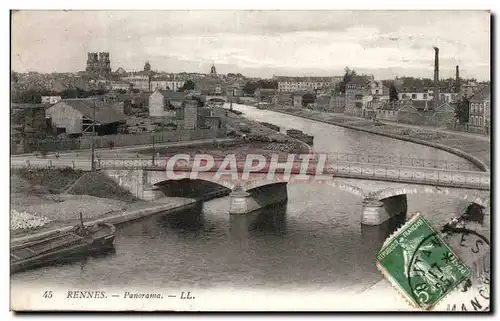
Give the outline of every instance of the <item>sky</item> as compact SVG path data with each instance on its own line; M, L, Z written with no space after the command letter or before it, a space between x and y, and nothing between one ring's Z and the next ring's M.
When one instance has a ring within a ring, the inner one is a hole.
M42 72L73 72L84 70L88 52L109 52L112 71L120 67L128 71L142 70L146 61L150 62L153 70L172 72L195 72L208 73L213 62L219 73L241 73L246 76L268 78L274 75L297 76L341 76L346 65L360 73L373 74L378 80L404 76L433 78L434 58L434 45L440 48L440 78L455 77L455 66L459 64L461 77L490 81L490 13L486 11L18 11L12 17L11 57L12 69L19 72L35 71Z

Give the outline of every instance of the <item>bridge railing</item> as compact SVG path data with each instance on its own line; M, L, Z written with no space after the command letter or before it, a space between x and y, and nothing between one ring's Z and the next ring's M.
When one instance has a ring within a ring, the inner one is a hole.
M490 173L477 171L459 171L443 169L422 168L400 167L399 168L388 165L371 164L373 165L359 164L340 163L336 164L330 164L326 165L325 172L329 174L355 178L357 177L366 179L371 177L382 180L418 183L433 185L452 186L468 188L490 189Z
M477 167L471 163L429 159L400 157L396 156L368 155L341 153L328 153L327 156L327 162L344 163L376 164L383 165L390 165L400 167L431 168L438 169L462 171L478 171ZM161 167L165 168L168 160L160 158L153 161L152 158L144 159L145 158L113 159L104 159L98 159L99 166L102 167L122 168L126 167L130 168ZM283 157L283 160L287 158Z
M328 161L321 174L337 176L368 179L373 178L379 180L396 181L448 186L452 186L468 188L490 189L490 173L478 171L469 171L420 167L397 166L385 164L352 163L342 162L334 162ZM153 161L152 159L102 159L98 161L98 168L105 169L151 169L164 170L166 167L167 160L161 159ZM193 165L189 163L181 164L177 162L172 170L177 171L191 171ZM297 163L292 170L292 174L300 174L300 163ZM307 171L307 174L313 176L317 174L314 168L310 167ZM237 163L237 172L243 171L244 163ZM256 173L264 174L268 173L268 169L264 169ZM282 174L285 170L277 169L276 174ZM217 166L214 169L208 172L213 172L217 171Z
M443 169L465 171L469 171L478 170L478 168L473 164L469 162L464 162L443 160L420 158L416 158L397 156L370 154L340 153L328 153L328 159L340 162L366 163L371 164L389 164L397 166L410 167L419 167Z
M468 188L486 189L490 189L490 173L478 171L464 171L444 169L408 167L383 164L352 163L342 162L327 162L324 169L321 174L336 176L368 179L373 178L379 180L396 181L418 183L433 185L452 186ZM130 169L165 169L167 160L163 159L154 160L150 159L100 159L96 161L96 167L100 169L115 169L119 170ZM11 160L11 168L55 168L70 167L75 169L88 170L92 169L90 160L76 160L60 159L56 160L38 159L33 159L29 160ZM183 164L176 163L174 171L189 171L193 168L191 164ZM313 167L307 170L307 174L312 176L317 175ZM292 174L300 174L300 166L294 166ZM283 170L276 170L277 174L283 173ZM260 173L267 173L267 169L263 169ZM242 170L238 166L238 171Z
M12 168L63 168L67 167L75 169L84 170L91 170L91 160L82 160L60 159L11 159L10 166Z

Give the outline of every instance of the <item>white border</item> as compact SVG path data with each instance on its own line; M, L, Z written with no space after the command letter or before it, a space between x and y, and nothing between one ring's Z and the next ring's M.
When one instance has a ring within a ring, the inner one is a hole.
M144 9L271 9L346 9L376 9L380 10L389 9L411 10L418 9L430 9L437 10L452 9L456 10L463 9L469 10L476 9L492 9L493 13L498 13L498 1L471 0L449 2L425 1L413 1L409 2L395 1L376 2L372 1L340 1L333 4L329 1L312 0L299 2L259 0L255 0L250 3L243 3L239 1L232 2L217 0L208 1L200 0L193 0L185 2L175 1L167 4L163 1L120 1L110 4L102 1L90 0L75 2L58 0L46 1L2 1L3 20L1 33L5 38L5 43L9 48L9 32L10 18L7 10L11 8L26 9ZM9 252L8 239L9 234L5 233L4 250L4 264L2 270L2 289L6 295L2 297L3 306L2 311L8 319L13 318L13 314L6 312L9 308L8 292L9 286L7 253ZM9 189L7 184L9 180L8 167L8 160L6 160L5 170L1 171L2 179L2 199L4 226L4 232L8 227L8 219ZM10 71L9 60L10 56L9 51L3 50L2 68L4 81L1 87L3 100L8 106L9 88L9 75ZM1 127L4 132L2 136L3 146L9 146L8 130L9 126L9 111L6 105L3 110L4 116L0 118L3 123ZM496 115L495 124L499 123L500 111ZM93 319L102 319L106 316L89 316ZM260 319L273 318L278 316L259 316ZM32 319L54 317L50 316L37 316ZM457 32L463 27L457 21ZM119 319L129 317L120 315ZM71 315L62 315L63 319ZM497 42L497 34L493 40ZM345 316L346 319L354 316Z

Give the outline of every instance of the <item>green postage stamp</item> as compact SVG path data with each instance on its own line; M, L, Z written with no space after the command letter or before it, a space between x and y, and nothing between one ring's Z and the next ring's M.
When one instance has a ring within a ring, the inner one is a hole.
M436 230L418 213L387 240L379 251L376 258L377 266L393 286L397 288L406 299L415 307L419 307L426 310L430 309L444 297L471 275L471 271L463 263L447 244L443 240Z

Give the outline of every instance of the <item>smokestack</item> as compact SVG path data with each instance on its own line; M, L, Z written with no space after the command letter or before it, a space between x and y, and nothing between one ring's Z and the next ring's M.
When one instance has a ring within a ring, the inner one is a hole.
M460 84L459 69L459 65L456 65L456 79L455 88L455 92L458 93L460 92Z
M439 81L439 48L435 47L434 46L435 54L435 58L434 75L434 83L437 85Z
M433 97L434 101L438 102L440 97L439 84L439 48L435 47L434 46L435 53L435 57L434 76L434 88Z

